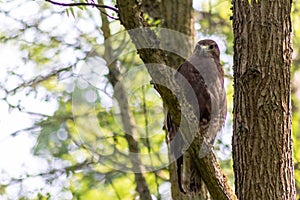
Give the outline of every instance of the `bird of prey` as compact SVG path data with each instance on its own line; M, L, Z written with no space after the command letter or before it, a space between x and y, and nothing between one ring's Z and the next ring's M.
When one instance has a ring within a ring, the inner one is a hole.
M199 157L204 157L208 152L212 150L212 145L217 134L221 129L224 124L227 110L226 105L226 95L224 87L224 72L220 62L220 53L219 48L216 42L209 39L198 41L192 55L184 62L180 65L175 75L175 80L181 89L186 100L191 106L198 120L199 128L204 139L203 145L199 150ZM166 120L167 138L171 154L175 157L177 170L179 188L183 193L194 196L199 193L201 186L201 177L193 160L188 152L180 129L173 121L171 115L167 112Z

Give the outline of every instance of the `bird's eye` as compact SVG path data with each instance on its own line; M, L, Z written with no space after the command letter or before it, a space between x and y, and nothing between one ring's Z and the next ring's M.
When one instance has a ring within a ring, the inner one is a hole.
M210 45L209 48L210 50L214 49L215 45Z

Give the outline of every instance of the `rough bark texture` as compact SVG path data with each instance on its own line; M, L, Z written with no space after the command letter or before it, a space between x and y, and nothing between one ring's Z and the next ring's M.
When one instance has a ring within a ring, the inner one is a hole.
M129 150L132 153L140 153L139 147L138 143L135 138L137 135L136 123L134 119L133 115L129 108L128 103L128 99L127 92L123 85L121 81L120 83L121 78L121 74L117 67L116 61L109 65L109 73L108 78L111 84L114 86L118 85L117 91L114 92L114 96L116 97L120 110L122 122L124 129L125 138L128 144ZM150 200L152 199L150 191L143 173L139 173L143 170L142 162L139 156L134 156L136 157L129 156L131 162L133 167L134 174L136 186L136 190L139 195L139 199L144 200ZM105 47L104 58L109 61L113 56L113 51L111 47L110 41L109 39L111 36L109 25L109 22L105 14L101 13L102 24L101 29L106 40ZM99 4L103 4L103 0L98 0Z
M233 0L233 8L234 48L234 118L233 151L235 182L235 189L238 199L244 200L263 199L267 200L272 199L296 199L295 191L293 167L291 124L290 71L292 55L291 38L291 22L290 15L292 2L289 0L279 0L275 1L271 0L257 1Z
M168 64L168 60L165 56L165 52L159 49L160 42L157 37L154 31L150 29L143 29L137 34L136 30L133 34L129 31L132 40L138 50L137 51L144 63L156 63L161 65L146 65L147 69L154 82L159 83L166 82L166 85L171 86L176 89L176 83L173 83L171 79L166 78L165 74L169 74L166 68L160 66ZM199 144L196 142L191 145L189 150L194 158L199 171L203 177L203 179L213 199L219 200L232 199L236 199L224 175L220 169L218 164L213 154L209 155L202 159L198 159ZM159 92L164 102L167 106L173 118L174 121L178 126L180 122L188 125L183 131L189 135L189 127L192 127L191 131L197 129L196 117L192 113L191 106L186 106L186 108L180 108L176 99L172 93L166 88L156 85L156 88ZM138 28L147 27L148 25L143 16L143 13L138 2L134 0L124 0L120 1L117 1L117 6L119 10L119 15L122 25L128 30ZM184 99L181 103L189 105ZM185 114L182 120L181 118L181 112ZM175 195L174 199L179 199Z

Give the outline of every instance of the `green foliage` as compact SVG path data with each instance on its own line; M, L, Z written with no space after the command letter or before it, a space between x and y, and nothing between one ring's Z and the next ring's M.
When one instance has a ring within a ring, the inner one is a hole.
M55 112L53 116L48 117L47 119L37 123L36 125L42 127L41 131L39 135L37 144L35 148L35 153L37 154L42 153L46 153L45 150L49 151L50 154L56 157L62 157L69 154L69 146L72 142L72 138L69 136L66 124L67 120L72 120L72 115L69 108L68 103L61 101L59 109Z

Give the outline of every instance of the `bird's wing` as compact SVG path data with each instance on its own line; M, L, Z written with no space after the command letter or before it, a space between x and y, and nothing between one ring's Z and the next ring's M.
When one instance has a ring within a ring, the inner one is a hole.
M211 107L211 100L210 93L209 93L207 85L202 75L196 66L195 66L188 61L186 61L178 68L178 72L175 76L177 83L179 83L183 91L184 95L186 99L191 105L194 111L194 113L200 122L205 121L209 121L210 119Z
M178 71L175 75L175 79L178 84L182 90L184 97L191 105L193 109L194 113L198 119L200 123L208 123L210 119L211 105L211 101L210 94L204 80L198 69L186 60L178 69ZM189 156L188 152L183 152L184 146L184 142L181 134L178 127L173 122L171 117L169 113L167 115L167 122L168 138L170 147L170 151L173 155L176 160L177 171L179 188L184 193L196 193L199 191L201 179L196 167L192 162ZM180 96L179 99L180 102Z
M181 88L184 96L191 105L195 114L199 121L199 126L207 129L204 134L207 143L212 144L217 133L221 128L223 126L226 113L226 96L223 84L223 74L219 70L220 65L218 61L217 64L212 58L202 58L193 62L185 61L178 69L178 71L175 75L175 79ZM182 192L192 194L194 195L200 191L201 183L201 177L188 152L184 152L184 142L178 127L173 122L169 112L167 115L167 123L168 135L170 147L170 151L174 156L176 160L179 187Z

